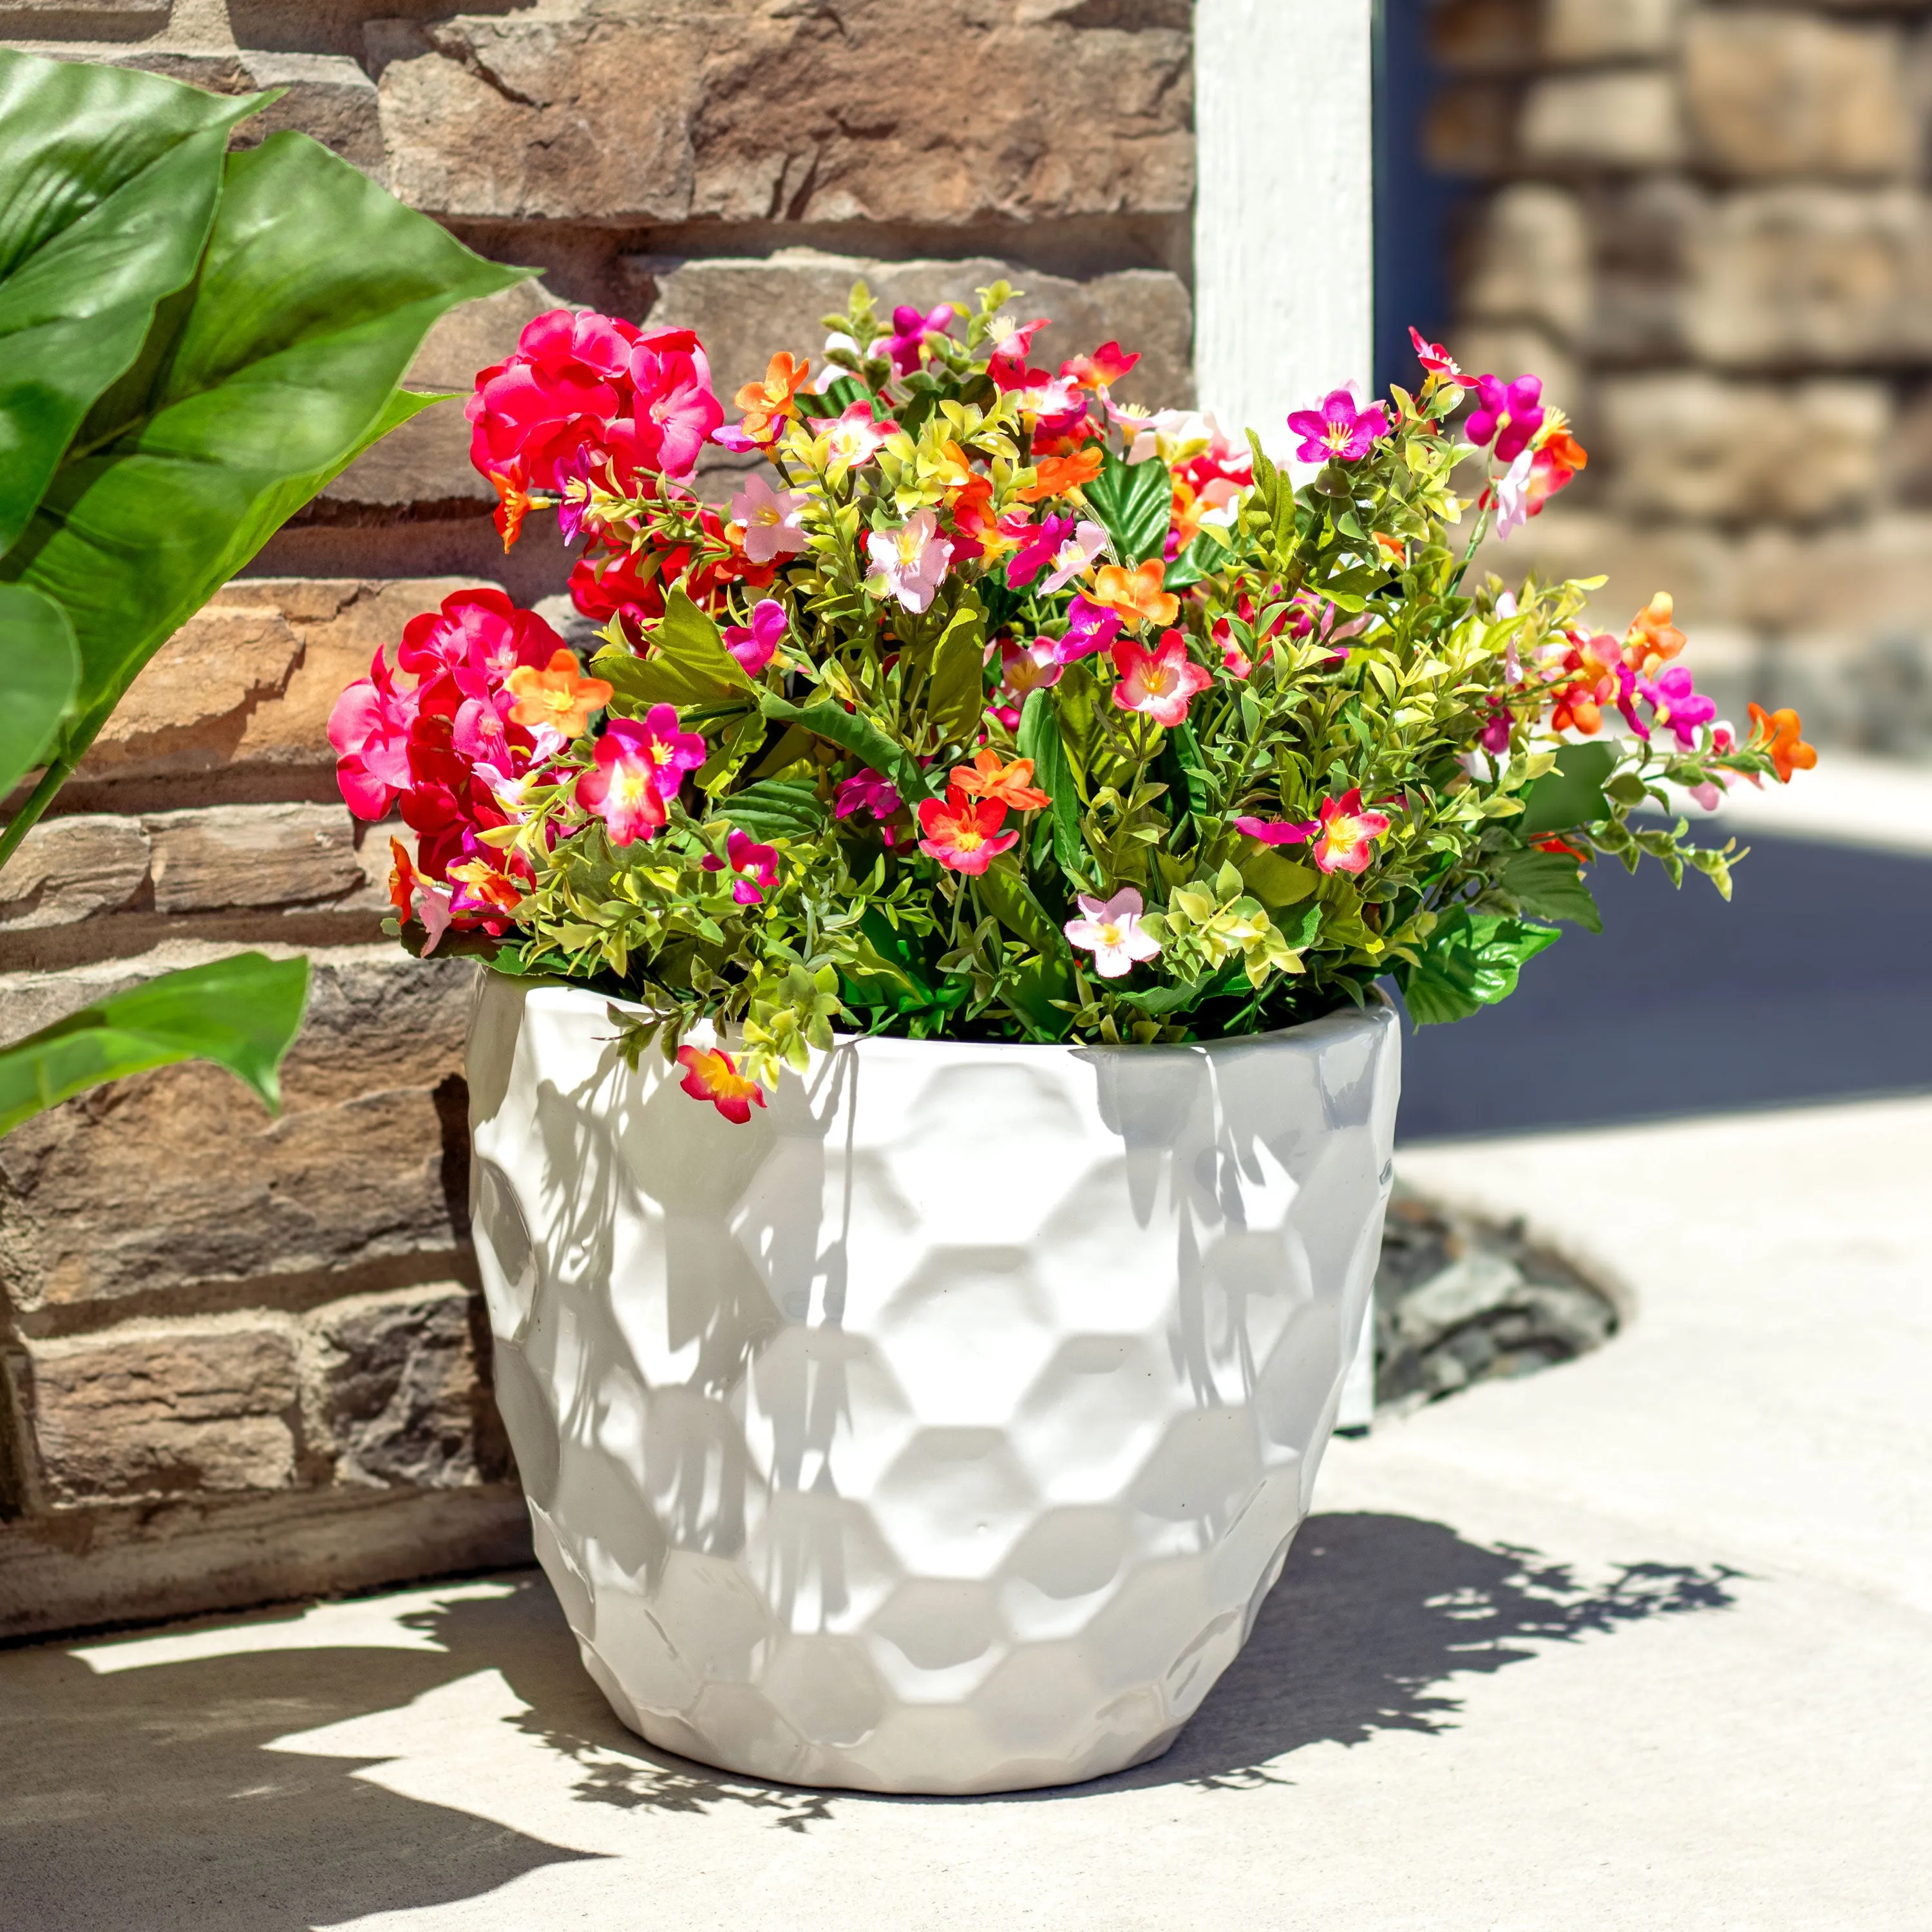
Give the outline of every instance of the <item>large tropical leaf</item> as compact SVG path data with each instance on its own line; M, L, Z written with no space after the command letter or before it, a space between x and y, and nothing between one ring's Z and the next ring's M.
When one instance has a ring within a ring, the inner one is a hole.
M0 564L0 578L29 584L61 602L73 620L82 666L76 709L56 750L70 766L91 741L132 679L165 638L248 561L299 503L412 404L398 405L397 383L430 326L457 303L512 286L524 272L484 261L308 137L285 132L226 159L225 185L200 272L190 286L162 304L136 362L94 405L22 538Z
M26 586L0 585L0 796L4 796L26 773L41 763L57 734L74 695L78 677L78 654L71 627L61 608L40 593Z
M201 1058L224 1066L244 1082L273 1112L280 1108L279 1066L299 1028L306 998L310 967L304 958L273 962L257 952L164 975L140 988L98 1003L0 1051L0 1135L32 1115L102 1082L182 1060Z
M1083 488L1083 494L1126 562L1136 564L1161 555L1170 528L1173 496L1173 479L1166 465L1156 458L1130 465L1111 450L1106 453L1100 473Z
M139 72L0 51L0 554L20 536L79 426L100 395L135 362L159 302L190 282L207 240L222 186L224 148L232 127L264 104L265 97L224 98Z

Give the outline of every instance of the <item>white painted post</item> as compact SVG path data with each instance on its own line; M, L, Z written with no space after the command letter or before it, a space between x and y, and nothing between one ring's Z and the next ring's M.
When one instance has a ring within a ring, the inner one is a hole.
M1195 218L1196 368L1198 399L1234 436L1252 427L1272 455L1289 448L1286 416L1346 383L1365 398L1372 379L1373 331L1373 152L1372 109L1373 0L1196 0L1195 49L1198 173ZM1374 1412L1372 1308L1352 1347L1337 1426L1366 1430Z
M1366 397L1372 357L1372 0L1196 0L1195 38L1198 169L1196 212L1196 367L1200 406L1213 409L1232 435L1253 427L1272 455L1288 446L1286 414L1348 382Z

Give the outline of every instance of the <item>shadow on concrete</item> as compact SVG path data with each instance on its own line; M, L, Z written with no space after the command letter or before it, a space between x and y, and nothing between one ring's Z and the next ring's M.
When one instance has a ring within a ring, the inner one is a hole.
M1566 926L1560 943L1529 964L1514 997L1462 1023L1404 1032L1400 1140L1407 1142L1526 1132L1932 1090L1932 1031L1913 1019L1932 995L1932 860L1915 855L1759 836L1738 872L1731 904L1694 874L1678 892L1653 861L1632 876L1612 860L1593 866L1592 884L1604 915L1601 936Z
M883 1799L764 1784L656 1753L619 1724L585 1673L554 1599L538 1573L520 1573L502 1596L454 1601L397 1618L444 1648L251 1650L98 1675L59 1645L0 1654L0 1922L40 1932L285 1932L482 1896L541 1865L589 1856L453 1808L410 1799L353 1774L376 1760L268 1748L276 1740L400 1706L458 1679L500 1672L524 1709L506 1720L562 1762L556 1790L585 1805L700 1816L723 1807L764 1814L775 1828L806 1832L853 1803L1062 1802L1150 1784L1234 1790L1292 1780L1294 1752L1319 1742L1359 1743L1382 1730L1442 1731L1460 1710L1456 1678L1531 1660L1542 1646L1649 1618L1726 1607L1732 1571L1636 1564L1592 1587L1528 1551L1473 1545L1442 1525L1394 1515L1318 1515L1307 1523L1247 1647L1165 1758L1108 1780L1002 1799ZM244 1642L257 1622L224 1628Z
M1174 1783L1216 1790L1294 1781L1284 1759L1314 1743L1358 1744L1384 1730L1434 1733L1451 1727L1462 1705L1454 1680L1466 1673L1486 1675L1534 1659L1540 1648L1652 1618L1730 1607L1734 1570L1644 1564L1624 1566L1594 1586L1528 1550L1474 1545L1440 1523L1384 1514L1335 1514L1309 1519L1244 1651L1163 1758L1091 1785L1040 1795L1058 1796Z

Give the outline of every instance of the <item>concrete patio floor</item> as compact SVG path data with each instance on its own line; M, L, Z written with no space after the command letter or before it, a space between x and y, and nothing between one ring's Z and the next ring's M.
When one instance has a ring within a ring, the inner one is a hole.
M1509 1214L1622 1277L1636 1317L1600 1354L1522 1382L1487 1385L1330 1448L1316 1504L1248 1650L1166 1759L1100 1784L1005 1800L900 1801L759 1786L652 1754L608 1717L538 1576L518 1574L248 1618L0 1652L0 1922L11 1932L274 1932L303 1928L1496 1928L1496 1932L1792 1932L1932 1924L1932 1100L1903 1100L1406 1150L1402 1173L1424 1191Z

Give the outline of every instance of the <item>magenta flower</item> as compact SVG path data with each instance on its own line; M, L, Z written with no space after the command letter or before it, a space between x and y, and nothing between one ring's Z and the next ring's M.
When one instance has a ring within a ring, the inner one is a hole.
M1466 422L1465 433L1478 448L1489 446L1493 438L1497 460L1513 464L1544 424L1546 413L1540 406L1542 379L1526 374L1506 385L1498 377L1489 374L1476 378L1478 405Z
M899 305L894 311L888 352L896 373L904 376L920 368L922 350L928 335L945 335L950 332L956 314L951 302L942 302L924 315L912 305Z
M339 694L326 724L330 742L338 754L337 768L339 789L353 814L372 821L385 817L398 794L410 790L412 782L408 758L410 730L417 716L419 702L416 692L398 690L384 652L379 648L372 662L370 677L352 682Z
M1009 587L1017 590L1026 587L1046 568L1060 544L1073 532L1074 518L1048 514L1039 524L1027 526L1018 547L1007 565L1006 579Z
M864 810L883 823L900 811L902 800L896 787L877 771L868 769L841 782L835 800L835 818L844 819ZM893 833L888 825L883 835L888 846L893 842Z
M1420 364L1427 374L1459 382L1462 372L1443 345L1429 342L1414 326L1410 326L1409 332L1413 347Z
M1236 830L1269 847L1305 843L1322 830L1322 820L1296 821L1268 820L1243 815L1232 820Z
M776 599L763 599L754 607L749 626L727 626L723 632L723 640L730 652L750 676L757 676L769 665L787 631L788 622L784 607Z
M578 778L574 794L579 805L603 820L613 843L627 846L640 838L648 839L668 821L666 803L658 787L659 766L653 754L654 740L646 727L632 720L614 717L596 741L594 767Z
M875 598L893 597L906 609L922 614L929 608L950 563L953 547L950 539L938 533L936 514L928 508L916 512L903 526L869 532L866 542L873 568L866 580L866 588Z
M730 500L728 507L731 521L743 526L745 554L753 564L763 565L773 561L781 555L794 555L805 550L808 539L801 520L808 500L804 494L784 490L775 490L761 474L749 476L740 492Z
M1366 456L1376 441L1390 434L1392 428L1383 405L1378 401L1358 412L1351 392L1344 387L1330 392L1317 409L1294 411L1286 418L1290 430L1302 439L1295 454L1298 460L1310 464L1354 460Z
M1682 747L1688 749L1695 746L1696 727L1714 719L1716 708L1714 700L1695 691L1692 671L1682 664L1669 667L1654 681L1640 681L1640 691L1653 709L1656 724L1671 729Z
M1125 886L1106 902L1083 894L1077 896L1081 916L1066 922L1063 930L1070 944L1094 953L1094 967L1097 976L1116 979L1129 974L1136 964L1158 957L1162 948L1141 924L1144 902L1138 889Z
M509 735L508 715L517 701L508 690L500 690L488 697L467 698L458 710L453 722L452 748L473 766L488 766L507 778L514 772L514 756Z
M628 725L630 736L644 755L650 758L656 772L656 787L666 801L677 795L684 772L701 767L708 755L706 744L701 735L680 730L676 710L668 703L652 706L642 722L613 720L608 729L615 729L620 722Z
M1506 702L1491 696L1487 700L1490 712L1478 740L1482 748L1492 756L1498 757L1508 750L1514 720L1513 710Z
M1094 604L1084 596L1076 596L1069 609L1070 626L1066 633L1053 644L1054 656L1062 666L1107 649L1118 636L1122 627L1122 620L1115 610Z
M729 868L734 874L733 896L736 903L745 906L760 903L764 892L776 886L778 854L773 847L755 842L746 834L734 827L728 833L725 860L708 855L702 862L704 870L716 872Z

